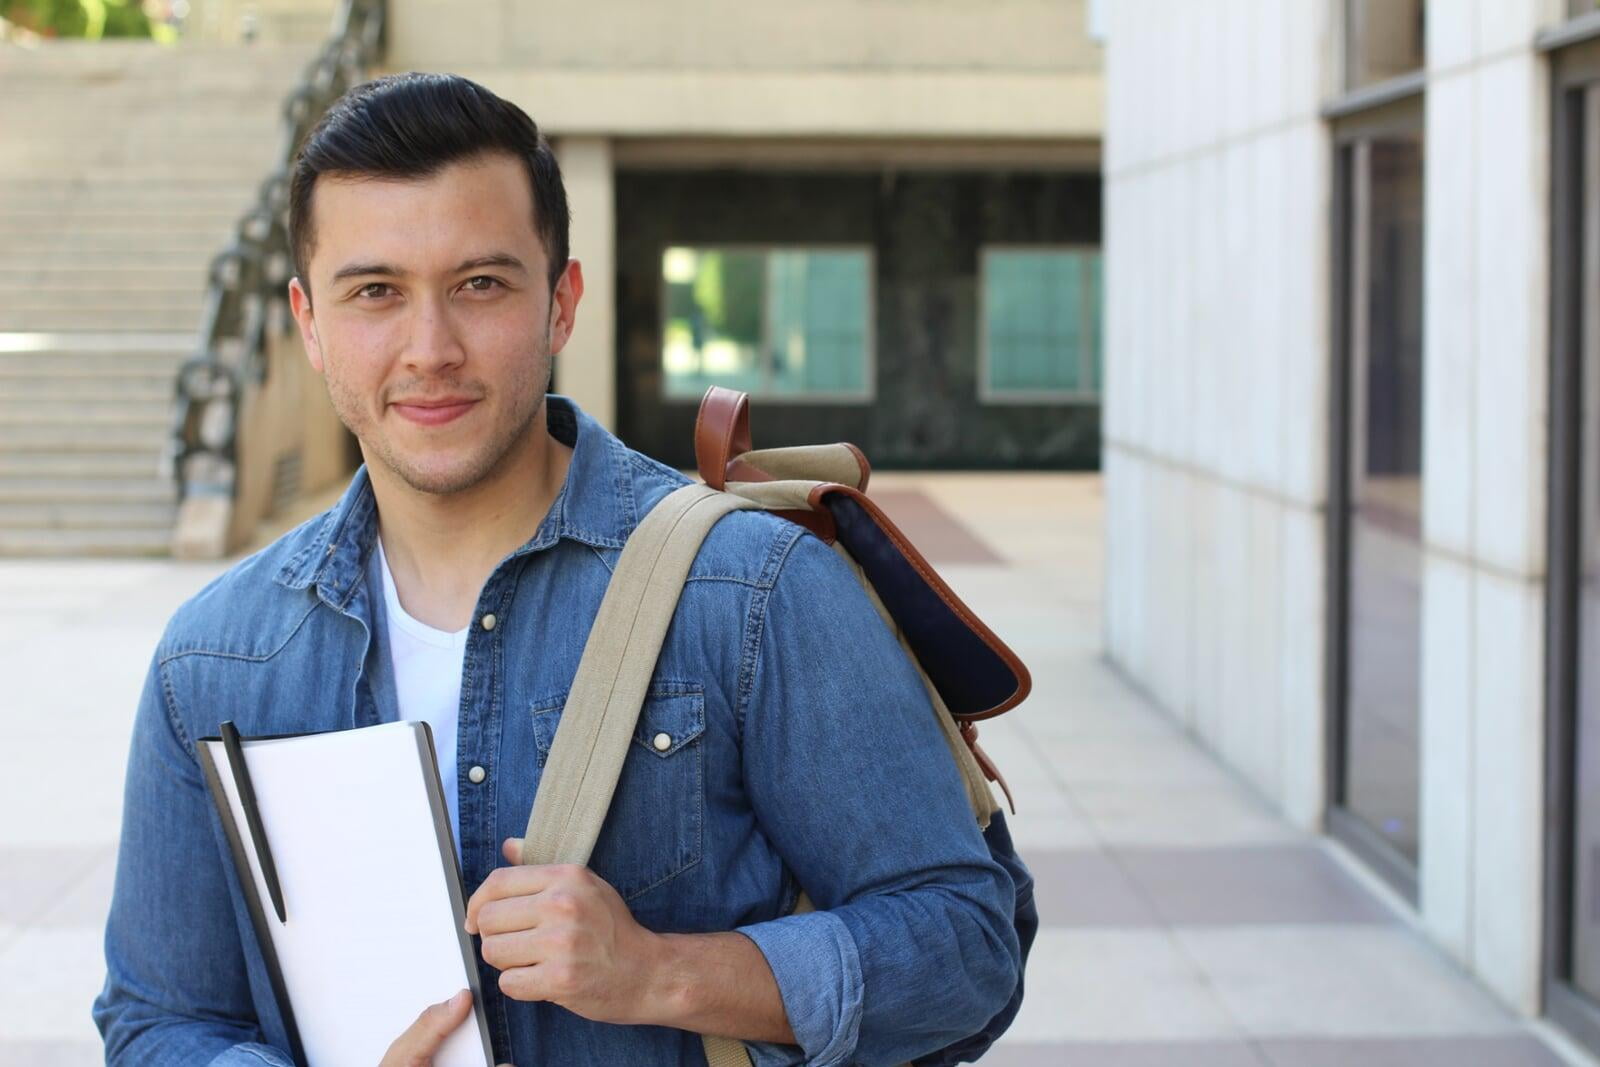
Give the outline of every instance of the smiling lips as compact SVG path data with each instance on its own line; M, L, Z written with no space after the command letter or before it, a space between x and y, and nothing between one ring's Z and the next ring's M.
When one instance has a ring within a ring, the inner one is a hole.
M428 426L442 425L452 421L464 414L478 402L475 398L444 397L437 399L391 403L394 410L404 418L417 424Z

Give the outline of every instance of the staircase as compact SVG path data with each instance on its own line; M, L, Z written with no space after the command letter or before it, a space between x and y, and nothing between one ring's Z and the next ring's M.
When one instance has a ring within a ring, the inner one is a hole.
M49 43L36 49L0 48L0 556L165 554L176 508L174 483L160 469L172 421L175 372L195 352L210 259L223 247L281 148L280 103L314 53L314 44L162 47L144 42Z

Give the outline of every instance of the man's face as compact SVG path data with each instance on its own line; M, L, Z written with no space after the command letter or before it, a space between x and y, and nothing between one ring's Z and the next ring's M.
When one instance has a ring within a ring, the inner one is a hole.
M549 383L550 360L566 344L582 283L576 262L570 263L553 296L548 287L547 257L533 226L532 196L524 164L509 155L493 154L451 165L426 180L392 180L324 175L316 182L312 211L314 243L304 277L291 282L291 303L311 363L325 378L334 409L360 441L369 466L380 463L417 491L438 494L460 493L487 478L513 450L525 445Z

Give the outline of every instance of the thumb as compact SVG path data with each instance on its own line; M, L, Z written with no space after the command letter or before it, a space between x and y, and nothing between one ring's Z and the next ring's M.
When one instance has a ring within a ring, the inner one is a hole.
M391 1046L381 1062L380 1067L427 1067L441 1044L465 1019L471 1004L470 990L463 989L448 1000L428 1007L417 1018Z
M464 1021L470 1010L472 998L469 990L463 988L446 1001L430 1006L422 1012L412 1030L420 1046L417 1051L430 1057L450 1034Z
M522 862L522 854L524 838L512 837L504 841L502 847L502 854L509 863L519 866Z

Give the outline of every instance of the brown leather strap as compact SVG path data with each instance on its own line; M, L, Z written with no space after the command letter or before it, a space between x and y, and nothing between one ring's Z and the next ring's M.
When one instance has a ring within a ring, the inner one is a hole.
M748 400L746 393L711 385L702 401L695 427L695 452L698 471L705 484L720 491L725 488L730 461L752 449L749 425Z
M1006 780L998 767L978 743L978 728L972 721L962 721L959 728L961 736L988 780L999 784L1006 798L1012 814L1016 814L1015 802Z

